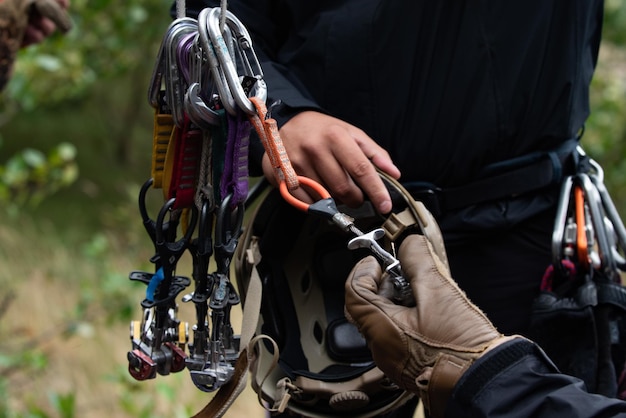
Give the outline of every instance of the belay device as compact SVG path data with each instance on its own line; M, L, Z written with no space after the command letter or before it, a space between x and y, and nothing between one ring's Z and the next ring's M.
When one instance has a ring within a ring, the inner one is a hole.
M312 179L296 175L282 144L275 121L269 115L265 104L267 89L248 31L226 7L203 9L196 20L185 16L184 2L178 0L176 18L165 33L157 58L148 94L154 113L151 175L139 191L139 206L142 222L154 246L153 271L133 271L128 278L146 284L145 298L141 302L142 318L131 323L128 370L137 381L188 370L195 386L204 392L218 392L196 417L222 417L245 386L248 369L262 405L271 412L293 411L312 416L340 416L367 417L389 411L413 396L391 383L373 363L366 346L355 327L343 319L343 290L331 294L332 303L319 305L303 304L297 315L323 317L312 332L318 352L288 366L291 349L307 343L307 338L296 338L311 330L285 327L272 314L278 312L267 303L288 304L297 295L285 293L302 278L280 275L287 282L282 294L290 300L274 300L278 278L267 273L269 268L277 268L271 253L252 245L260 239L257 216L244 237L245 246L240 245L246 203L258 190L249 190L248 165L249 134L254 128L273 166L279 187L260 205L265 208L278 204L292 217L318 223L334 233L333 244L353 250L356 258L373 253L390 276L394 299L399 303L412 304L410 290L394 253L394 245L410 232L427 235L444 264L447 260L439 229L429 212L394 180L380 173L395 203L392 213L383 217L371 210L349 215L339 210L326 190ZM291 192L302 185L320 198L311 206L294 198ZM231 309L245 301L241 334L236 336L231 319ZM178 301L194 304L195 318L190 324L179 318ZM179 274L178 264L185 253L191 255L191 278ZM162 204L153 214L149 209L154 190L161 190ZM317 276L310 287L322 290L330 277ZM232 260L237 261L237 286L233 285L230 276ZM342 265L349 269L355 257L342 255ZM264 334L273 319L281 330ZM292 224L293 231L307 231L298 221ZM312 256L305 247L303 257ZM342 285L347 272L337 282Z

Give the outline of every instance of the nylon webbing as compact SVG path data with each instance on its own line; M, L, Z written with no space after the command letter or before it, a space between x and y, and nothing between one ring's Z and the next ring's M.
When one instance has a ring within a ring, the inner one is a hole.
M253 97L249 99L254 105L257 110L257 114L249 116L251 122L256 131L269 158L278 182L284 181L290 191L299 188L299 182L296 174L292 166L279 134L277 124L275 120L268 117L265 103L257 98Z

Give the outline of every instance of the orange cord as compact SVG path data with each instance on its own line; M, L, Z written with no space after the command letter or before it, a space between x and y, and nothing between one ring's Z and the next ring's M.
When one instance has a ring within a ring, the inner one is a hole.
M282 196L287 202L296 208L302 211L307 211L310 205L296 198L291 194L285 181L281 181L279 185L279 189ZM307 177L301 176L297 176L298 181L303 185L304 185L311 189L318 194L321 199L326 199L331 197L328 191L319 183L314 180Z

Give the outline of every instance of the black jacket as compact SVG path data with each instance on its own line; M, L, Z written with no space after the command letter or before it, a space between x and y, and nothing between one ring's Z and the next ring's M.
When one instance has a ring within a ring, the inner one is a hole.
M508 418L561 418L626 417L626 402L616 399L588 393L582 381L570 376L559 374L555 366L537 346L525 340L514 340L492 350L470 367L457 384L447 408L446 415L455 418L471 417Z
M433 1L409 0L230 0L227 7L249 28L261 59L271 99L280 99L292 108L317 108L360 127L387 149L403 173L402 181L426 181L442 187L461 185L473 178L487 165L535 151L555 148L561 141L575 136L589 115L588 89L599 49L603 0L538 0L516 1L482 0L477 1L449 0ZM205 6L219 6L219 0L188 1L188 6L196 11Z

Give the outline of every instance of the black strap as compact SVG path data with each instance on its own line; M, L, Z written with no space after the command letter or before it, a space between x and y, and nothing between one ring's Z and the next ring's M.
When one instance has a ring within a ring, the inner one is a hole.
M429 183L417 182L403 184L414 198L423 202L433 214L437 215L449 211L508 197L513 197L550 186L558 185L564 176L569 158L573 156L572 169L576 164L576 148L579 142L579 136L566 141L556 149L551 151L533 153L489 165L483 169L477 179L465 185L443 189Z
M616 283L596 283L597 290L598 304L609 304L619 308L626 312L626 288Z

